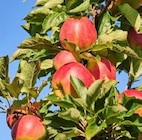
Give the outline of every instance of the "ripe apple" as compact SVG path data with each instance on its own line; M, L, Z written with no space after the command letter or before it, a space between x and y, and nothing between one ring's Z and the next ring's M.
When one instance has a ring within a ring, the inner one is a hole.
M12 105L13 106L11 106L7 109L6 120L7 124L10 129L12 129L13 125L15 124L18 119L19 119L24 115L28 114L35 115L39 114L39 110L40 102L35 102L33 103L29 103L28 105L24 105L21 107L22 106L18 107L16 105L16 107Z
M26 111L23 109L14 109L11 107L8 109L7 110L6 121L9 128L12 129L12 128L16 121L24 115L26 114Z
M84 65L78 62L73 62L69 63L63 66L59 69L57 70L53 76L52 82L52 86L55 94L61 98L65 97L64 96L64 95L69 94L73 96L74 97L78 97L78 96L71 84L70 80L70 76L72 76L79 79L83 82L85 86L89 87L93 82L95 80L91 73L90 73Z
M132 27L131 26L128 32L128 36L127 39L129 44L131 48L136 48L134 47L142 49L142 33L139 33Z
M80 48L80 51L85 51L91 48L91 45L96 41L97 37L97 32L94 24L86 17L83 17L79 18L70 18L65 21L61 27L59 37L59 39L61 43L62 47L68 50L70 50L74 48L70 48L73 46L70 46L64 42L67 41L74 44Z
M46 140L46 130L42 120L38 117L33 115L25 115L19 119L14 125L12 128L11 134L13 139L14 140Z
M73 62L77 62L75 58L72 53L66 50L62 50L64 51L59 52L55 57L53 61L53 64L56 70L57 70L62 66L68 63Z
M86 66L87 68L95 78L96 79L100 79L105 80L103 79L107 78L111 80L115 80L116 78L116 68L108 59L101 57L100 60L96 61L98 60L88 60L87 66Z
M136 97L134 98L142 100L142 91L139 91L135 89L128 89L119 94L118 99L122 99L123 95L125 95L127 97Z

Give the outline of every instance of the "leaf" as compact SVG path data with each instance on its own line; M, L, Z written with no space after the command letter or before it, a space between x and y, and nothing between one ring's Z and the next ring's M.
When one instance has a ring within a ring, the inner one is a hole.
M9 60L8 56L2 56L4 57L0 57L0 79L5 80L7 82L9 82L8 72L9 64Z
M65 0L65 5L66 3L67 10L69 10L73 9L78 6L82 3L83 3L83 0L76 0L78 1L74 0Z
M59 12L61 13L57 12L59 13L55 12L54 13L47 16L44 20L42 24L42 30L43 28L42 33L45 33L50 29L54 27L57 27L58 26L68 18L68 15L64 12Z
M103 82L102 80L96 80L89 88L87 92L86 101L86 102L88 106L88 108L91 108L92 105L96 99L96 98L98 95L102 86Z
M58 5L63 3L65 1L63 0L57 0L59 1L55 0L49 0L45 3L45 7L48 8L52 8Z
M128 4L126 3L124 4L118 6L118 7L120 11L121 14L129 21L131 25L137 29L141 28L140 27L140 25L141 21L140 23L141 19L139 13ZM126 11L127 9L127 13Z
M142 66L142 60L134 59L136 58L132 58L128 60L130 60L130 68L129 72L131 79L131 80L135 81L141 76Z
M66 120L76 122L74 123L78 123L80 120L81 116L80 111L74 108L71 108L65 111L59 112L59 117L60 117Z
M10 60L11 62L18 59L22 59L23 58L24 59L29 57L33 54L33 50L27 49L17 49L12 56Z
M92 136L93 137L106 128L107 126L106 122L104 121L99 125L97 125L96 121L91 121L93 122L90 122L86 128L85 132L86 138L87 140L91 140Z
M28 22L33 23L39 24L43 22L44 18L50 13L50 10L45 7L41 7L41 8L36 9L30 12L24 19L25 20Z
M84 11L88 9L90 5L90 0L83 0L85 1L78 6L73 9L72 9L68 12L72 13L75 13Z
M72 129L68 131L64 131L63 134L65 134L68 140L69 139L82 135L80 134L82 134L81 130L75 127L72 128ZM61 138L61 140L62 140L62 139Z
M47 1L48 0L37 0L35 6L40 6L44 5Z
M37 79L38 73L39 75L40 69L39 63L38 61L36 62L28 62L25 60L21 60L19 70L16 75L16 77L17 77L23 82L23 86L21 90L21 91L26 93L28 92L29 94L29 89L33 88L34 84L35 85Z
M53 67L53 60L51 59L46 59L42 61L40 67L41 70L45 70Z
M109 21L111 21L110 17L109 12L108 12L104 13L104 14L101 20L100 21L98 32L98 35L103 34L107 32L111 29L111 22Z
M125 45L126 46L122 45L121 46L118 44L113 44L113 50L119 53L122 53L134 58L141 59L142 59L134 50L129 47Z
M85 86L83 82L79 79L71 76L70 78L71 82L72 85L76 92L80 98L86 99L87 88Z
M54 104L60 107L67 109L74 107L75 107L75 105L66 99L67 100L62 100L54 94L50 94L45 98L48 100L52 102L52 104Z
M46 37L37 36L35 37L31 37L27 39L26 39L22 42L18 48L23 49L38 49L39 50L44 49L48 49L49 47L52 48L53 47L54 49L54 45L48 40L47 39Z

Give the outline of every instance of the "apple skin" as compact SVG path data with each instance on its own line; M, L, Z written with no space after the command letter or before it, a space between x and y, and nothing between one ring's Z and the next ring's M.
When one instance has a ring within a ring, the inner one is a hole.
M13 139L14 140L46 140L46 137L47 135L45 127L42 121L39 117L32 115L25 115L19 119L14 125L12 128L11 134Z
M7 124L10 129L12 129L12 128L16 121L24 115L28 113L26 112L25 108L15 108L12 106L7 109L6 120Z
M91 73L90 73L84 65L78 62L73 62L69 63L63 66L58 70L54 73L52 81L52 85L54 93L59 97L62 98L65 96L63 95L69 94L73 96L74 97L78 97L78 96L71 84L70 80L70 76L72 76L76 78L78 78L83 82L86 87L89 87L94 81L95 80Z
M85 51L91 48L91 45L96 41L97 37L97 32L94 24L86 17L82 17L80 18L70 18L65 21L61 27L59 35L59 39L61 44L63 48L67 50L71 50L70 46L66 44L65 45L65 40L74 44L80 48L80 51Z
M86 66L87 68L94 77L96 79L100 79L105 80L103 79L107 78L111 80L116 80L116 67L107 59L102 57L101 56L100 61L96 62L98 61L92 60L88 60L87 66Z
M18 112L18 111L11 114L7 114L6 119L7 124L10 129L12 129L13 125L15 124L17 120L21 118L23 115L23 113L21 112L18 113Z
M128 89L124 91L118 95L118 99L122 99L123 95L125 95L127 97L135 97L137 99L142 100L142 91L139 91L135 89Z
M130 27L130 30L129 28L127 39L129 44L131 48L137 48L142 49L142 33L135 32L137 31L132 27Z
M64 65L71 62L77 62L77 61L71 52L67 51L68 50L64 50L60 52L54 57L53 64L56 70L57 70Z

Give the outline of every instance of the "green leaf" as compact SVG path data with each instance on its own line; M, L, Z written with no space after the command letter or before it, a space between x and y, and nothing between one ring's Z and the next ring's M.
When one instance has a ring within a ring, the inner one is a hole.
M113 50L119 53L125 54L131 57L139 59L142 59L138 54L137 52L132 49L128 46L124 44L125 45L121 44L123 45L119 45L117 42L117 44L113 44Z
M85 132L86 138L86 140L91 140L92 136L93 137L106 128L107 126L106 122L104 121L99 125L97 125L96 121L91 121L93 122L90 122L86 128Z
M5 80L7 82L9 82L8 72L9 64L9 60L8 56L2 56L4 57L0 57L0 79Z
M60 107L67 109L74 107L76 106L68 100L67 99L65 100L62 99L62 100L59 98L53 93L54 94L50 94L45 98L48 100L52 102L52 104L54 104Z
M65 134L67 138L66 140L69 139L79 136L81 136L82 132L81 130L75 127L72 128L72 129L68 131L64 131L63 134ZM61 140L62 140L62 139L61 138Z
M23 58L23 59L28 57L31 56L32 52L33 54L33 50L27 49L17 49L12 56L10 60L11 61L12 61Z
M68 12L72 13L75 13L84 11L88 9L90 5L90 0L83 0L85 1L78 6L73 9L72 9Z
M92 105L96 99L96 97L101 93L99 93L102 86L103 82L102 80L96 80L89 88L87 92L86 101L86 102L88 106L88 108L91 108Z
M111 21L110 17L109 12L108 12L104 13L104 14L101 20L100 20L98 32L98 35L103 34L107 32L111 29Z
M30 13L23 19L30 23L41 24L46 16L50 13L50 10L45 7L41 7L41 8L36 9L30 12Z
M54 45L47 39L49 38L38 36L34 37L31 37L27 39L26 39L20 44L19 48L22 49L38 49L39 50L44 49L48 49L49 47L52 48L53 47L54 49Z
M22 92L29 93L29 89L33 88L34 84L35 85L37 78L38 75L40 71L40 65L38 61L36 62L28 62L25 60L21 60L19 70L16 75L16 77L17 77L23 82L23 86L21 90Z
M140 17L139 13L128 4L126 3L124 4L118 6L120 7L118 7L120 11L121 14L128 20L131 25L137 29L139 29L140 25L141 18ZM126 11L127 9L127 13Z
M53 60L51 59L46 59L42 61L40 67L41 70L45 70L53 67Z
M55 140L67 140L67 136L63 133L59 133L59 135L58 133L54 139Z
M50 0L46 1L46 2L44 6L47 8L52 8L61 4L65 1L63 0Z
M130 68L129 72L131 80L135 81L141 76L142 66L142 60L134 59L135 58L130 58Z
M87 88L85 86L83 82L79 79L71 76L70 78L72 86L73 86L79 97L84 98L82 99L86 99Z
M42 33L45 33L50 29L54 27L57 27L58 26L68 18L68 15L64 12L59 12L61 13L57 12L59 13L55 12L54 13L47 16L44 20L42 24L42 30L43 28Z
M74 9L74 8L78 6L82 3L83 3L83 0L65 0L65 3L68 10Z
M7 83L3 80L2 82L5 87L11 96L12 97L18 98L18 97L21 92L22 86L23 86L23 82L20 82L19 78L17 77L15 77L13 81L11 82L13 83Z
M60 117L66 120L76 122L74 123L78 123L80 120L81 116L80 111L74 108L71 108L65 111L59 112L59 117Z
M37 0L35 6L40 6L44 5L47 1L48 0Z

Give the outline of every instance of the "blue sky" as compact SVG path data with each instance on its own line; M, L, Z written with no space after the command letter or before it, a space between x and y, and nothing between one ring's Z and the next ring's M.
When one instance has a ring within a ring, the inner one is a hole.
M24 30L22 29L21 24L22 26L25 22L22 20L32 9L32 7L36 1L37 0L27 0L26 2L22 2L22 0L14 0L16 1L8 0L2 0L0 6L0 48L0 56L10 55L8 56L11 57L14 52L15 51L16 51L18 45L25 39L29 37L28 33ZM5 114L0 114L0 137L1 140L12 140L11 135L10 129L7 126L5 118ZM117 77L121 82L122 83L118 84L118 88L119 88L121 92L124 88L127 81L127 76L123 73L122 72L121 76ZM13 78L17 69L17 62L12 62L10 65L9 70L9 74L11 79Z
M2 56L9 55L10 58L11 56L17 48L17 47L22 41L28 37L29 37L28 33L26 33L26 31L21 28L21 24L22 25L25 23L24 20L22 20L32 9L32 7L36 1L37 0L28 0L25 2L24 2L21 0L2 0L0 6L0 57ZM10 129L7 126L5 118L5 114L0 113L0 128L1 130L0 135L0 139L3 140L12 140L11 135ZM14 62L12 64L11 62L9 69L11 79L12 78L13 78L17 69L17 64L18 63Z

